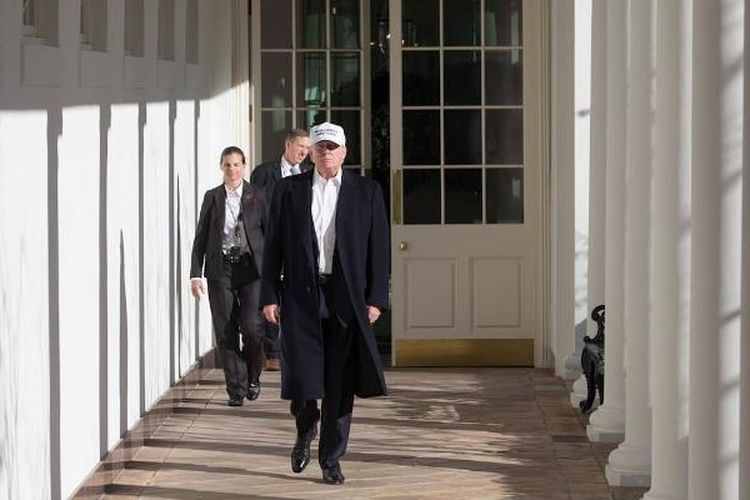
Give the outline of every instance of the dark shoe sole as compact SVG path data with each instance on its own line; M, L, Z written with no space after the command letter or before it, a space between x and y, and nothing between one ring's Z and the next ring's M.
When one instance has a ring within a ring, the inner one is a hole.
M340 470L334 473L330 473L324 469L323 474L323 482L327 484L335 485L344 484L345 478Z
M250 401L254 401L258 399L260 395L261 391L261 385L258 379L254 382L250 382L246 395L246 398Z

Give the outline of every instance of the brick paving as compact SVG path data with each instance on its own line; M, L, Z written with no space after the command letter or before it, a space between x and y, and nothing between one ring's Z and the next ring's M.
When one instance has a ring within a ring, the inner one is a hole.
M640 498L645 489L609 488L604 476L605 459L614 446L590 443L585 436L585 419L569 405L569 388L545 369L466 368L462 369L388 369L389 397L355 401L354 421L348 451L341 464L347 481L338 487L324 484L315 458L302 474L291 473L288 456L295 437L294 422L288 413L288 403L279 399L279 372L264 372L261 398L240 408L227 407L221 370L200 370L195 382L175 387L157 406L156 412L168 410L155 426L141 425L115 450L79 493L78 498L133 499L364 498L424 498L584 500L627 500Z

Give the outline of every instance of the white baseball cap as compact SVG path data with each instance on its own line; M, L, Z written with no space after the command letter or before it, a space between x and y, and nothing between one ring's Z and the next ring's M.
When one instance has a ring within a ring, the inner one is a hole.
M339 145L340 146L345 146L346 140L343 128L341 126L327 122L326 122L313 126L310 130L310 144L313 145L322 141L329 141Z

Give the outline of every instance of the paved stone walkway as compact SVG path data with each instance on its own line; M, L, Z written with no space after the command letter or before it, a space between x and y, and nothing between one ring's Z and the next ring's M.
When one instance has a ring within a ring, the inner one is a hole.
M321 498L410 498L618 500L640 498L644 490L608 488L602 469L613 446L588 443L580 416L570 405L567 386L544 369L389 369L387 375L391 394L386 398L355 401L354 421L348 451L341 465L347 480L342 486L322 484L320 469L314 460L301 475L291 473L288 456L295 436L293 420L288 413L288 403L279 399L279 372L264 372L261 398L240 408L228 408L220 370L204 370L198 383L175 387L152 412L168 411L156 427L140 426L110 457L78 495L82 498L103 485L106 499L158 498L177 499Z

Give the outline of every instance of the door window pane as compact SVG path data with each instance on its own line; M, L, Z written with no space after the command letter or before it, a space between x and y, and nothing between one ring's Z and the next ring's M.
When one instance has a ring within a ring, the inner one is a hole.
M414 47L439 46L439 0L403 0L402 7L402 32L403 46L408 47Z
M138 57L143 56L143 46L144 42L143 38L144 28L144 7L143 0L129 0L125 2L124 40L125 46L125 54ZM195 54L198 54L197 41L199 37L194 32L190 40L196 40ZM33 6L35 2L28 0L23 2Z
M36 26L35 0L22 0L22 22L24 26Z
M444 152L445 164L460 164L464 165L475 164L481 164L482 149L481 138L481 110L444 110Z
M358 107L360 104L360 62L358 53L331 53L332 74L331 101L331 106L345 106Z
M297 10L297 48L308 49L324 49L326 45L326 4L325 0L293 0ZM275 27L279 26L278 20L268 25L264 24L263 26Z
M444 51L444 58L444 105L481 105L481 51Z
M488 168L486 172L486 203L487 223L524 223L523 172L523 168Z
M359 38L359 0L331 0L331 19L332 27L331 38L333 48L354 48L358 49L360 47Z
M523 163L523 109L494 109L486 111L486 138L487 164L506 164L519 165Z
M412 111L403 111L403 160L405 165L440 165L440 118L438 110Z
M326 109L313 108L312 109L302 110L298 112L297 127L305 129L309 131L310 127L327 121Z
M339 125L345 130L347 153L344 163L346 165L361 165L361 135L360 112L357 110L331 110L331 121Z
M292 9L290 0L261 0L261 25L266 28L261 30L261 48L291 48L292 44L291 38L291 31ZM269 29L272 25L275 29ZM263 69L267 68L264 64Z
M325 0L295 0L297 7L297 34L296 43L298 48L307 48L312 49L325 48L326 44L326 31ZM277 23L268 25L264 23L263 27L272 26L278 26L278 20ZM266 28L263 32L274 30L271 28Z
M326 102L326 56L325 52L302 52L297 54L298 65L297 68L298 74L297 105L301 107L310 107L325 106Z
M439 105L440 93L439 62L439 51L404 51L403 56L403 106Z
M484 53L486 58L485 65L485 103L489 105L522 105L522 65L521 50L504 50L502 51L488 51Z
M441 224L441 190L440 169L417 169L411 170L405 169L403 173L403 209L404 224Z
M482 170L478 168L472 169L448 169L444 170L445 184L445 224L482 224Z
M480 0L443 0L443 6L444 10L443 15L444 22L443 37L443 45L448 46L477 46L481 45L481 4Z
M267 108L280 108L292 106L292 58L291 53L263 53L261 58L263 70L262 75L262 107Z
M262 161L278 160L281 156L284 150L284 138L286 131L292 128L292 111L277 110L275 111L262 111L263 128L262 133L262 147L263 157Z
M497 46L522 46L522 0L485 0L485 44Z

